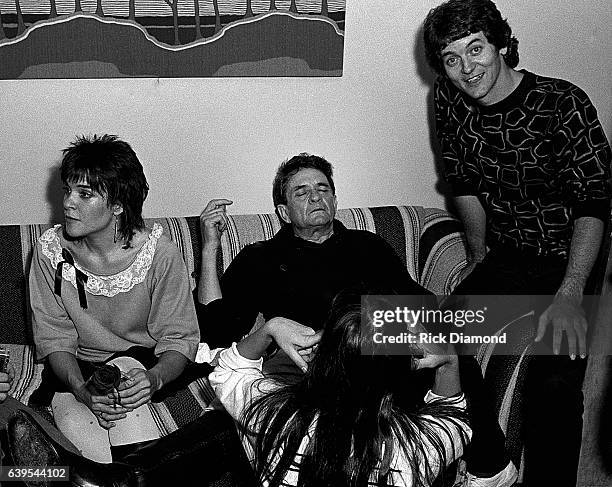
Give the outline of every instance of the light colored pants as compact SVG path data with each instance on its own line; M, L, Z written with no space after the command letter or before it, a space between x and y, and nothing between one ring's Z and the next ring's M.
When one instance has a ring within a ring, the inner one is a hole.
M55 421L59 429L69 440L73 442L85 457L100 463L112 463L111 446L116 446L153 440L159 438L160 434L147 403L127 414L127 417L121 420L114 421L115 426L108 430L100 426L96 417L86 405L78 401L72 393L65 393L56 393L52 401L52 407ZM122 372L126 372L134 368L144 368L141 363L130 357L119 357L108 362L119 367Z

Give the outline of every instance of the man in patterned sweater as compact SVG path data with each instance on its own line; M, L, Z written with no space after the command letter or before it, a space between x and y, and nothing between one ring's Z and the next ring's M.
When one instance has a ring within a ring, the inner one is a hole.
M585 367L587 324L582 306L583 296L590 291L585 287L600 248L610 206L610 148L594 108L585 92L571 83L514 69L518 63L518 42L493 2L489 0L450 0L431 11L425 22L424 35L427 61L438 74L434 95L437 135L441 145L447 179L453 192L455 206L465 228L468 245L468 263L455 294L517 294L550 295L546 305L536 312L536 340L551 345L550 356L537 356L530 362L526 380L525 447L526 482L530 486L575 486L581 437L583 402L581 388ZM504 462L489 456L490 477ZM500 451L492 444L490 452Z

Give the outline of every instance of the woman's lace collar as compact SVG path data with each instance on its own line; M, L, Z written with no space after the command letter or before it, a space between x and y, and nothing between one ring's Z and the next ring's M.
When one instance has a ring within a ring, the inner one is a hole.
M85 286L86 291L91 294L112 297L120 293L128 292L136 285L143 282L152 263L158 241L163 232L162 226L158 223L154 223L151 233L131 265L124 270L116 274L107 276L94 274L84 269L75 262L74 266L64 262L62 272L63 279L71 283L73 287L77 287L75 267L88 276ZM42 252L50 261L53 269L57 269L58 264L63 261L62 249L57 231L62 226L58 224L44 232L39 240Z

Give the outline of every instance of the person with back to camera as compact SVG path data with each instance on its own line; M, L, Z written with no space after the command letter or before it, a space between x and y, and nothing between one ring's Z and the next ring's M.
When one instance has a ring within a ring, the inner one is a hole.
M518 42L492 0L449 0L429 12L423 28L427 60L438 75L434 90L436 132L441 145L446 177L452 188L455 206L465 228L468 246L468 265L463 272L463 280L454 292L458 295L497 294L549 295L550 299L536 313L536 340L550 345L550 356L535 356L528 365L525 387L525 483L530 486L575 486L581 438L583 402L581 387L585 369L587 352L586 336L587 324L582 306L583 296L590 291L585 287L599 250L610 207L610 148L592 103L582 89L569 82L515 69L518 64ZM504 466L502 434L489 445L480 443L481 459L473 458L486 473L486 478ZM515 477L506 469L493 477L506 477L509 486ZM482 429L473 423L475 445ZM564 341L568 355L559 355ZM493 423L484 429L495 430Z
M471 432L465 417L466 402L460 387L457 358L453 351L426 351L423 358L415 360L418 368L435 368L435 380L422 405L409 407L401 401L413 384L414 373L411 356L387 356L384 350L362 351L372 340L374 328L370 319L362 323L360 295L352 291L344 291L335 298L321 336L317 352L304 375L294 384L282 383L262 375L262 356L273 340L280 345L295 343L294 333L307 337L298 353L310 347L319 339L312 328L297 324L292 328L271 320L247 337L220 352L217 366L209 378L217 395L227 410L239 423L246 451L252 460L260 485L274 487L282 485L310 487L332 486L336 487L377 485L418 486L431 485L445 467L460 456Z
M129 144L110 135L77 138L64 152L61 167L65 224L48 229L39 239L34 251L29 279L34 338L38 358L45 360L42 386L33 394L32 402L40 404L51 403L57 427L82 451L84 456L98 462L110 462L134 445L158 438L159 432L148 406L154 394L177 379L195 356L199 340L199 333L187 270L177 247L164 234L160 223L146 228L142 216L142 207L149 189L141 164ZM101 364L113 364L120 367L122 382L111 393L100 393L93 389L89 377Z

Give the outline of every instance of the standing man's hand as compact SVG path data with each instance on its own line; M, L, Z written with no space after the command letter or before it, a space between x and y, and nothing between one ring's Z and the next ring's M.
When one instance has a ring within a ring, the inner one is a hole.
M208 203L200 216L200 223L203 242L203 248L207 248L216 250L219 246L222 233L227 229L227 221L226 206L231 205L233 202L227 199L211 199Z
M538 342L542 339L549 325L553 325L553 354L559 355L563 336L564 332L568 342L568 352L572 360L576 358L576 354L579 353L581 358L585 358L587 353L586 337L588 325L583 308L577 299L561 295L556 295L552 304L543 312L539 319L537 334L535 341Z
M590 216L582 216L575 220L567 267L565 275L551 305L544 312L539 320L536 341L541 341L549 325L553 326L553 353L559 355L564 332L568 342L568 352L572 360L576 358L578 352L581 358L586 358L587 348L586 338L588 325L582 305L586 283L597 258L604 231L604 224L601 219Z

